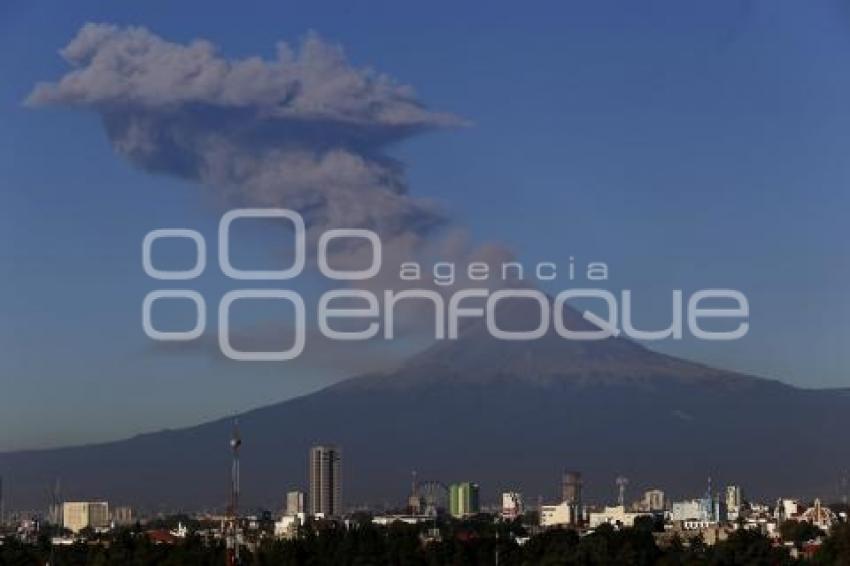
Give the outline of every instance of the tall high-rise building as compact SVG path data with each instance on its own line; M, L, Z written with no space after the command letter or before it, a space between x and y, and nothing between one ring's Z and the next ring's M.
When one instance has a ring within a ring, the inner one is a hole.
M580 472L574 471L568 471L563 474L562 485L562 501L571 505L580 506L582 501L582 476Z
M642 509L651 512L655 512L664 511L666 502L665 499L665 495L663 491L657 489L653 489L645 492L642 504Z
M455 517L463 517L473 515L480 512L479 485L471 482L462 482L464 483L452 484L449 488L449 498L450 514Z
M309 512L313 515L321 515L325 517L336 517L341 515L342 509L341 451L336 447L329 445L319 445L311 448L309 455Z
M735 520L740 516L744 502L744 497L742 487L734 485L730 485L726 487L725 498L725 505L729 519L731 520Z
M732 485L726 486L726 504L728 509L738 509L743 503L743 492L741 486Z
M63 526L63 504L59 503L51 503L48 508L47 521L50 524L56 526Z
M305 497L303 491L291 491L286 494L285 515L290 516L296 516L305 512Z
M426 509L426 499L419 493L420 489L415 470L412 472L411 491L408 500L408 510L410 514L417 515L422 514Z

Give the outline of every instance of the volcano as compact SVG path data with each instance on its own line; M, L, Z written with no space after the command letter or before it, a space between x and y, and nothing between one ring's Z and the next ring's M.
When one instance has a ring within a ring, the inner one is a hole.
M641 488L659 487L673 497L702 495L709 475L716 485L737 483L755 498L791 497L837 499L839 478L850 465L850 389L807 390L764 379L716 369L658 353L621 337L589 342L567 341L553 333L535 341L509 342L492 339L479 320L466 325L457 341L440 341L393 372L352 378L318 392L248 412L238 417L242 436L242 488L244 505L279 509L285 491L306 488L306 461L311 444L336 443L343 453L343 500L348 507L364 504L403 505L412 469L422 478L446 483L469 480L481 484L483 501L494 501L501 490L521 490L528 500L558 500L560 475L566 469L583 471L587 499L601 502L616 499L615 477L628 476L633 499ZM10 504L17 508L45 508L47 487L60 476L67 495L79 499L104 499L149 510L224 509L228 491L230 418L184 429L158 432L106 444L0 454L0 471L13 494ZM524 302L504 302L498 314L500 327L533 328L537 313ZM571 329L589 324L568 307L564 315Z

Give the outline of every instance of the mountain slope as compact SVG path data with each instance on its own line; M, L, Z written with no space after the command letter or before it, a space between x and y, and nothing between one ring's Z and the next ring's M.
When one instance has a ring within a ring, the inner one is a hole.
M583 470L589 498L614 499L614 478L621 473L631 478L633 489L659 486L673 495L700 494L710 473L717 485L734 481L756 496L835 497L840 470L850 467L850 446L840 439L850 428L850 390L802 390L771 381L718 370L660 354L623 339L571 343L551 334L535 342L506 342L490 339L480 324L470 324L457 341L439 343L391 374L358 377L310 395L241 415L243 499L247 504L279 508L285 490L306 488L306 454L311 443L339 443L344 453L344 496L346 503L401 503L409 484L410 471L416 469L420 478L479 481L486 501L506 488L522 490L529 499L556 499L560 472L566 468ZM8 507L45 507L47 487L61 476L67 498L106 498L115 504L130 503L153 509L224 507L228 491L230 421L221 420L187 429L154 433L108 444L53 450L0 454L0 472L5 478ZM525 306L513 305L499 315L521 327L530 319Z

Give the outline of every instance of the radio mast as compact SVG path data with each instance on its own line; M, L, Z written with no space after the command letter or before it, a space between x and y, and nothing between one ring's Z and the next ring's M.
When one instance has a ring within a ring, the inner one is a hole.
M241 437L238 425L238 419L234 419L233 428L230 442L230 446L232 457L230 502L227 515L227 560L228 566L234 566L240 563L239 550L239 520L240 468L239 453L242 443Z

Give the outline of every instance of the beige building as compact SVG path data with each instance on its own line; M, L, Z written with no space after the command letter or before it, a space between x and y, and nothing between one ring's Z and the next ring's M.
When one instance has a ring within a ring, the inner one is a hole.
M70 530L76 534L88 527L97 530L105 529L109 528L109 508L107 502L67 502L63 504L63 524L65 528Z
M624 506L614 506L612 507L606 506L602 511L590 513L589 524L590 528L596 528L603 524L610 524L614 526L627 527L632 527L636 518L647 515L644 513L627 512Z
M291 491L286 494L285 515L290 516L294 516L305 512L305 497L303 491Z
M556 505L544 505L540 507L540 526L547 527L566 526L576 523L576 518L573 514L575 510L575 506L565 501Z

